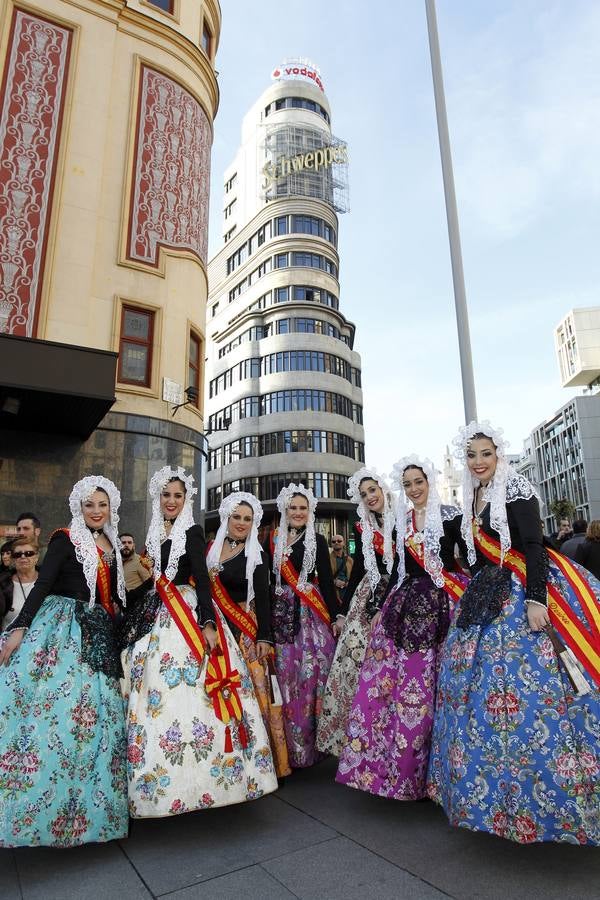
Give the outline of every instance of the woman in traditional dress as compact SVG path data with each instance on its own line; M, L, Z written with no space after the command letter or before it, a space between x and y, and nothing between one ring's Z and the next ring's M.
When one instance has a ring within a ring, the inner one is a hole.
M225 619L234 637L239 643L244 660L248 668L270 741L277 777L281 778L290 774L281 703L272 691L274 673L268 560L259 543L258 532L263 513L262 506L254 495L244 492L234 492L226 497L219 506L220 527L208 550L207 563L211 582L213 602Z
M334 627L340 635L326 686L317 732L317 746L319 750L339 757L345 743L348 718L357 687L359 675L364 659L373 617L381 607L394 561L395 514L396 508L395 497L383 479L372 470L363 467L350 477L348 493L351 500L356 503L359 520L354 526L355 552L353 568Z
M113 483L102 476L89 476L76 483L69 498L72 519L68 529L60 529L52 535L40 573L21 610L0 641L0 847L41 846L68 847L126 837L128 832L125 725L119 682L120 666L114 627L114 600L126 597L117 536L120 495Z
M457 454L466 464L463 483L464 513L462 529L473 577L461 600L459 614L449 632L441 664L428 784L430 797L441 803L452 825L489 832L520 843L555 841L600 845L600 631L599 582L567 558L544 546L538 499L531 484L508 465L502 434L487 423L472 422L461 430L456 440ZM575 650L575 657L565 650L565 643Z
M281 491L277 499L280 521L279 529L271 537L265 548L270 554L275 583L272 593L271 618L276 657L276 669L283 700L283 714L290 764L293 769L311 766L321 758L315 744L317 722L321 709L324 691L335 648L332 624L339 610L325 537L315 532L315 511L317 502L312 491L301 484L291 483Z
M257 798L277 787L268 740L246 668L229 629L213 608L205 557L206 549L202 528L194 524L192 502L196 491L191 474L166 466L152 477L149 490L154 504L146 543L148 554L154 561L154 585L128 613L122 632L124 680L123 689L127 704L129 813L135 818L167 816L215 806L223 806Z
M454 574L454 547L460 516L459 509L441 505L435 482L435 468L430 461L408 456L395 465L396 481L402 490L398 504L396 556L388 587L388 593L380 613L376 615L347 726L347 741L341 756L336 780L343 784L389 798L401 800L421 800L426 795L426 777L434 709L438 658L448 628L451 604L462 591L462 583Z

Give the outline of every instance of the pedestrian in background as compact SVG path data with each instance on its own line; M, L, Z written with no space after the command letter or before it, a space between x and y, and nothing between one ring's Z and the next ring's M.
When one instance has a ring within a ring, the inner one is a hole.
M348 584L353 565L353 559L346 551L343 535L335 534L331 539L332 549L330 553L330 562L338 601L341 607L342 599L342 595Z
M7 628L17 616L21 610L38 576L38 572L36 567L38 560L38 548L36 543L28 538L23 537L14 539L11 545L11 556L13 567L12 571L0 576L0 623L3 630Z
M137 603L138 593L147 590L152 584L152 572L142 563L140 555L136 551L134 538L132 534L127 532L123 532L119 535L121 558L122 556L128 605Z
M600 520L593 520L588 526L584 541L580 543L576 551L575 559L598 579L600 580Z
M560 545L559 549L562 554L574 560L575 560L578 548L582 545L586 538L586 533L588 525L587 521L583 519L576 519L573 523L572 529L573 533L571 537L563 541Z

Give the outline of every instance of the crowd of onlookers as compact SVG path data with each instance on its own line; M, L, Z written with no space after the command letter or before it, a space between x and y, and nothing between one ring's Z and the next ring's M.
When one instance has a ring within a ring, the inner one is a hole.
M41 522L33 512L22 512L16 520L16 536L4 542L0 548L0 625L3 630L16 618L37 578L39 568L43 560L44 550L41 541ZM589 523L583 519L571 520L564 518L559 521L559 529L548 539L550 544L564 555L581 564L600 580L600 519ZM148 588L151 577L151 561L144 555L137 554L134 536L127 531L119 534L127 592L144 591ZM340 597L349 581L354 558L346 551L344 536L335 533L331 538L330 561L336 589Z

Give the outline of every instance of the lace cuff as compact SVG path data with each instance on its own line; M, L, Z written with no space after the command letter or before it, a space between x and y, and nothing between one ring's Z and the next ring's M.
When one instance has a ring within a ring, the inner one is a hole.
M536 605L544 608L547 609L547 603L541 601L536 599L526 598L525 602L527 606L528 605Z

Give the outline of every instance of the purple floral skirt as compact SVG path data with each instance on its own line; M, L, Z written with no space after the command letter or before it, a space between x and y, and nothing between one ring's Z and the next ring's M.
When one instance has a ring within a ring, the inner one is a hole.
M276 642L276 669L283 700L284 725L291 768L308 768L323 757L315 747L317 723L321 710L325 688L335 649L335 641L329 628L312 610L300 602L290 587L286 585L282 596L275 598L273 606L274 616L273 628Z
M439 651L447 632L449 619L448 600L444 591L436 587L428 575L407 579L389 595L382 609L381 618L372 631L347 727L347 742L341 756L336 781L390 799L415 800L426 796L425 786L433 718Z

